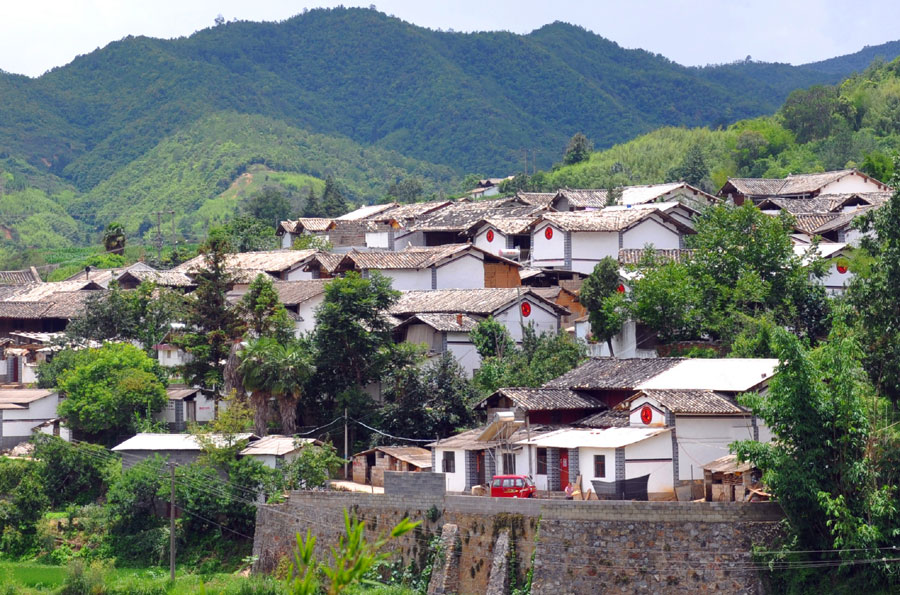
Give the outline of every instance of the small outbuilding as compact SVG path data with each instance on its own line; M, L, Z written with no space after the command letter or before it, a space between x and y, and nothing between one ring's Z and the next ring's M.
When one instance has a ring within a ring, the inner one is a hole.
M112 451L119 453L122 457L122 465L125 470L146 459L159 455L178 465L185 465L193 463L199 457L203 450L202 446L193 434L174 434L140 433L112 448ZM235 442L246 440L252 442L260 439L255 434L247 433L241 433L233 436ZM214 441L224 444L225 438L220 435L210 435Z
M295 459L303 448L309 445L321 446L322 442L315 439L281 435L269 435L251 443L238 454L242 456L252 458L271 468L279 468Z
M422 447L394 446L380 446L352 455L352 478L355 483L368 484L375 486L384 487L384 471L419 472L432 470L432 460L431 451Z
M703 482L705 501L728 502L764 501L770 499L770 495L763 491L760 481L761 472L748 462L740 463L735 454L730 454L713 461L703 466L704 477Z

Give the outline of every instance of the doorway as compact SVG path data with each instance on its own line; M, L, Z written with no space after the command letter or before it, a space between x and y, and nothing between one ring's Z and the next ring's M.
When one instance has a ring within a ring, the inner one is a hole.
M569 482L569 460L568 449L560 449L559 462L560 489L564 489Z
M486 483L485 468L485 451L481 450L482 451L476 451L475 459L476 469L476 485L483 485Z

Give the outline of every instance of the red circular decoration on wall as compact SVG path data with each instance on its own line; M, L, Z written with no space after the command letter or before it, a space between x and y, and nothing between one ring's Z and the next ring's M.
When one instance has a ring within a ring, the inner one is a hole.
M626 289L624 285L623 284L619 284L616 289L617 292L620 293L625 293Z
M489 243L494 241L494 237L495 235L493 230L489 229L486 234L486 238Z
M646 405L641 408L640 413L640 419L643 424L648 425L651 423L653 416L652 409Z
M847 273L848 269L847 265L842 264L838 264L836 267L837 271L841 274L843 274Z
M521 312L524 317L528 317L530 315L531 311L531 305L527 302L523 302L521 306Z
M547 240L548 240L552 239L553 235L553 229L549 226L545 228L544 235Z

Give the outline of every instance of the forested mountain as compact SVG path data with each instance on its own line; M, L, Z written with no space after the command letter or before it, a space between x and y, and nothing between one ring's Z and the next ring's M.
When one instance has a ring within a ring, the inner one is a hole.
M871 55L893 56L898 44L869 48L860 54L802 67L750 62L690 69L643 50L627 50L580 27L557 22L525 35L497 32L466 34L428 30L369 9L313 10L279 23L232 22L171 41L129 36L34 79L0 72L0 206L19 201L14 193L31 192L28 204L0 208L8 242L31 246L81 241L114 218L125 218L129 233L146 230L156 209L176 210L185 233L232 213L238 199L222 192L253 164L315 178L335 177L355 202L382 199L389 184L414 177L428 194L456 190L464 174L500 175L520 171L525 148L536 165L545 168L558 161L567 139L580 130L601 149L663 126L717 126L775 111L792 89L841 80Z
M838 86L818 86L793 91L778 112L772 115L739 121L723 129L664 127L608 149L596 151L583 161L526 177L519 175L507 190L553 190L563 187L596 188L655 183L685 179L710 191L720 188L729 177L757 177L780 178L790 174L856 167L881 180L888 181L893 170L890 155L900 150L900 62L899 58L890 63L875 63L864 71L846 79ZM685 177L688 169L706 172L699 180Z

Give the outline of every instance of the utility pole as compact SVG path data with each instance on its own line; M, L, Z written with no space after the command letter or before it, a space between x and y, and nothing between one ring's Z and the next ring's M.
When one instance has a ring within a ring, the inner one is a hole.
M526 177L528 174L528 162L527 149L523 149L524 159L524 173Z
M171 462L170 467L170 541L170 578L173 583L175 580L175 557L176 553L175 536L175 464Z
M173 259L175 255L177 242L176 237L176 229L175 212L176 211L172 210L168 213L172 215L172 251Z
M157 234L156 238L157 256L157 262L161 261L161 251L163 240L162 241L161 224L161 211L156 211L157 221Z
M349 479L348 469L349 455L348 427L348 410L345 406L344 419L344 450L345 458L344 471L345 479Z

